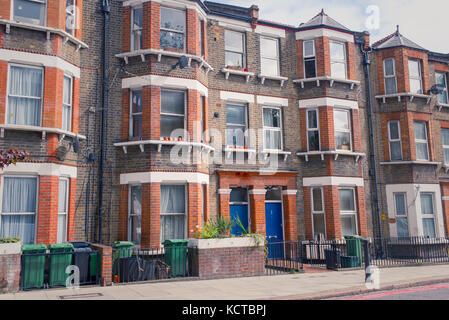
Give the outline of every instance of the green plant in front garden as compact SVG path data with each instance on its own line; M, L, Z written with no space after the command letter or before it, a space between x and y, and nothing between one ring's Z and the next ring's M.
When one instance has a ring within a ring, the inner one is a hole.
M223 217L218 217L216 221L208 221L203 227L201 231L196 233L195 236L196 238L205 239L221 238L225 238L230 236L230 232L234 225L230 220Z
M236 217L235 222L240 228L241 230L237 232L240 234L240 237L250 237L253 239L255 246L259 246L262 240L266 245L266 241L264 236L260 234L256 233L252 233L244 227L239 217ZM267 251L267 248L265 244L265 248Z
M8 237L6 238L0 238L0 243L17 243L21 241L20 238L14 237Z

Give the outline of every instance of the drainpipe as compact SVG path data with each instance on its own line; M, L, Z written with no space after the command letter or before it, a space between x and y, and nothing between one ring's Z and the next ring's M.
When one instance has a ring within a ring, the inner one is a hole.
M103 68L102 83L103 83L102 90L102 105L101 122L100 151L99 174L99 186L98 193L99 191L98 206L98 242L102 244L102 229L103 207L103 176L104 172L105 146L105 135L107 124L108 95L109 88L108 87L108 78L107 74L109 67L108 53L109 33L109 19L110 11L109 0L102 0L102 9L104 21L103 34Z
M381 217L379 201L378 182L376 166L376 155L374 131L374 114L373 112L372 101L370 79L370 66L371 62L368 55L372 51L371 47L365 50L365 41L357 41L358 44L360 44L360 50L363 55L364 74L365 74L367 98L368 110L368 115L369 121L368 123L370 139L370 154L371 152L370 160L371 164L370 175L372 179L371 205L372 209L373 227L377 225L377 235L380 241L380 252L383 253L383 235L381 223ZM374 236L376 235L374 231Z

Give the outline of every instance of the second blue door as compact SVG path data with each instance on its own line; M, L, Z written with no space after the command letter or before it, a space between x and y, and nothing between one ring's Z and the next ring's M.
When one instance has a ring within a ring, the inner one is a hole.
M237 217L242 223L242 224L246 231L248 231L248 205L244 204L246 205L230 205L230 221L235 223L231 231L231 235L238 236L242 235L242 230L240 226L236 223Z
M284 254L283 241L283 235L282 212L282 203L266 203L265 206L266 230L268 253L268 258L283 258Z

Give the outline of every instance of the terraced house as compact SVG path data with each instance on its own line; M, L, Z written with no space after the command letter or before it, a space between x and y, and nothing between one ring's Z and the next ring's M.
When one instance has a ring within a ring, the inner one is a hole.
M6 168L1 174L0 236L19 236L27 243L52 243L70 240L89 240L108 244L117 240L131 240L142 248L157 247L166 239L193 237L206 222L220 216L234 220L238 217L248 230L263 234L272 242L305 239L337 239L345 235L400 237L411 236L445 237L448 233L449 203L449 144L448 89L449 55L428 51L405 37L398 31L371 46L369 33L351 30L322 11L305 23L292 26L260 19L257 5L246 8L199 0L101 0L0 0L0 143L3 150L15 147L31 152L31 161Z

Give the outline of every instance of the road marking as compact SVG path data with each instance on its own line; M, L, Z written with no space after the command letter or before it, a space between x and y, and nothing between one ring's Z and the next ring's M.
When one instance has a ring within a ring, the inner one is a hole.
M68 295L60 296L58 297L62 300L71 299L83 299L87 298L100 297L104 295L101 293L88 293L86 294L82 294Z
M417 292L435 290L449 288L449 285L441 285L437 286L432 286L424 287L413 289L409 289L390 292L386 292L377 294L368 295L346 299L347 300L365 300L379 298L397 295Z

